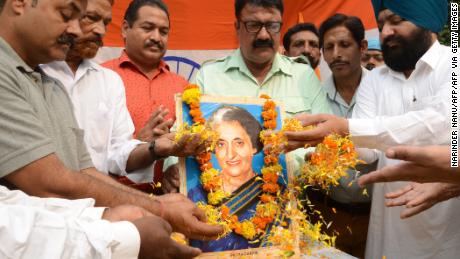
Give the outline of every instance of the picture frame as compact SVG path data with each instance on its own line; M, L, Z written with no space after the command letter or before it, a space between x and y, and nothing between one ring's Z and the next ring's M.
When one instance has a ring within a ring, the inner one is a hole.
M212 121L221 136L211 160L214 168L221 170L224 178L227 174L229 179L228 183L229 188L236 188L229 199L224 200L224 204L231 204L234 213L243 219L251 214L261 192L258 183L260 172L264 164L264 153L260 147L255 148L255 135L259 136L260 131L254 130L255 126L251 128L250 125L255 125L247 115L248 112L260 125L263 130L262 110L265 99L245 97L230 97L202 95L200 101L200 108L206 121ZM263 238L254 243L247 241L241 236L232 233L221 241L207 241L189 240L189 245L199 247L204 252L198 258L259 258L263 257L276 258L282 252L280 248L275 246L269 246ZM200 177L201 171L194 157L179 158L180 184L180 192L188 197L194 202L207 202L205 191L201 188ZM279 163L283 166L282 174L279 178L278 183L284 191L290 188L289 183L293 181L294 163L291 154L281 154ZM176 123L179 128L185 123L189 125L193 124L188 105L182 102L181 93L175 96L176 104ZM282 122L285 116L282 103L275 101L277 114L277 131L281 128ZM248 162L253 171L250 180L242 181L241 185L235 184L235 179L245 179L240 177L241 172L247 172ZM234 121L223 121L227 110L234 110L234 114L239 114ZM299 255L298 240L296 240L294 258ZM255 152L243 152L241 146L245 146ZM290 204L284 204L281 206L296 206L296 201L290 200ZM290 223L289 228L294 231L295 225ZM289 219L282 219L283 215L279 218L289 223ZM252 158L249 163L247 157ZM268 234L271 227L267 227ZM243 121L241 117L248 118ZM254 155L244 156L249 153Z

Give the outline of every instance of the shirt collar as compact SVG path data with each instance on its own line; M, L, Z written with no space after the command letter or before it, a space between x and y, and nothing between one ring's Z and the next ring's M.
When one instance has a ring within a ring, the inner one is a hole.
M440 43L436 40L433 44L427 51L417 62L415 66L415 70L411 73L414 74L415 71L419 69L425 65L432 69L433 71L437 65L440 61L441 56L440 53L442 47ZM387 68L389 72L389 74L396 78L398 78L402 80L406 80L404 73L395 71L389 68Z
M118 62L120 67L124 65L125 64L129 64L137 68L137 67L133 61L131 60L126 52L126 50L123 50L122 53L119 58L119 62ZM159 66L159 71L162 72L166 72L170 71L170 69L168 65L162 60L161 59Z
M324 89L326 92L327 96L331 101L335 101L335 98L339 95L337 92L332 74L324 81L323 85ZM355 97L358 90L360 86L363 81L364 77L368 75L369 71L366 69L362 67L361 66L362 72L361 79L357 89L356 88L355 94L352 99L350 106L354 105L355 101Z
M13 66L17 68L22 68L22 70L28 73L30 73L34 72L34 68L33 70L29 65L27 65L24 61L10 45L10 44L5 41L1 36L0 39L0 52L4 53L5 56L2 57L2 62L8 62Z
M239 69L240 71L248 73L249 75L251 74L245 63L240 49L237 49L229 58L224 67L224 71L227 71L231 69ZM275 56L272 66L268 74L273 74L277 72L281 72L287 75L293 76L292 75L290 67L290 66L293 61L287 60L289 59L284 60L282 56L278 53L276 53Z

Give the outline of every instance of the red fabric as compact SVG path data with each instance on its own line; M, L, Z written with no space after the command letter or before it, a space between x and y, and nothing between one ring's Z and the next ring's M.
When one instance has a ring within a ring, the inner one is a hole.
M135 126L135 135L143 127L150 117L153 111L161 105L170 110L167 118L171 118L175 119L175 107L174 94L183 92L184 87L189 83L182 77L169 71L169 67L162 60L157 72L151 80L139 70L129 58L124 50L122 55L118 58L104 62L103 66L113 70L119 74L123 81L125 86L127 106ZM163 162L157 162L155 166L155 182L161 182Z

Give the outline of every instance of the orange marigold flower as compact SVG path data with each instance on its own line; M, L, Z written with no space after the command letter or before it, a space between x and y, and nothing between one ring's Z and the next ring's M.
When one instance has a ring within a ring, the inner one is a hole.
M277 183L278 179L278 175L275 173L266 173L263 175L263 179L265 182L276 183Z
M200 154L196 156L196 158L199 164L204 164L211 160L211 153L209 152L203 152L205 153L200 153Z
M278 163L278 159L280 159L276 156L270 155L268 155L264 157L264 163L268 165L268 164L277 163Z
M189 84L183 89L186 90L195 88L199 88L199 86L195 84Z
M221 211L222 219L224 219L224 220L228 218L230 215L230 209L226 206L225 205L221 207Z
M203 124L207 121L202 117L194 117L193 120L196 124L197 123Z
M262 185L263 192L274 193L275 193L279 190L279 186L278 184L270 183L266 183Z
M268 100L264 103L263 107L263 111L264 110L274 109L276 106L275 102L271 101L272 100Z
M276 110L272 109L265 111L262 112L262 116L264 120L275 120L277 116L277 114Z
M261 97L259 98L268 99L266 100L271 99L271 97L265 94L263 94L259 96Z
M191 110L196 109L200 109L200 104L197 102L191 102L189 105L189 106Z
M311 157L310 158L311 164L316 165L320 164L323 160L322 154L314 152L316 153L312 153Z
M262 194L260 197L261 201L265 203L266 203L270 202L274 200L274 197L270 195L266 194Z
M341 147L342 150L348 152L350 152L354 150L354 146L352 142L347 142L349 143L344 143Z
M264 121L264 127L270 129L275 129L277 125L276 120L266 120L268 121Z
M195 118L196 117L201 117L202 115L202 113L200 109L191 109L189 113L191 116Z
M334 149L338 147L338 145L336 141L329 137L326 137L323 142L323 144L324 144L329 148L330 148Z

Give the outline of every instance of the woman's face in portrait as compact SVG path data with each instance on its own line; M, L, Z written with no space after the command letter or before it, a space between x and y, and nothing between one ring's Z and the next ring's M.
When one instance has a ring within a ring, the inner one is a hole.
M215 151L215 155L219 164L222 169L222 173L228 177L232 177L244 179L253 174L252 167L252 160L254 155L258 150L252 145L250 137L243 127L236 121L222 121L215 129L220 135Z

